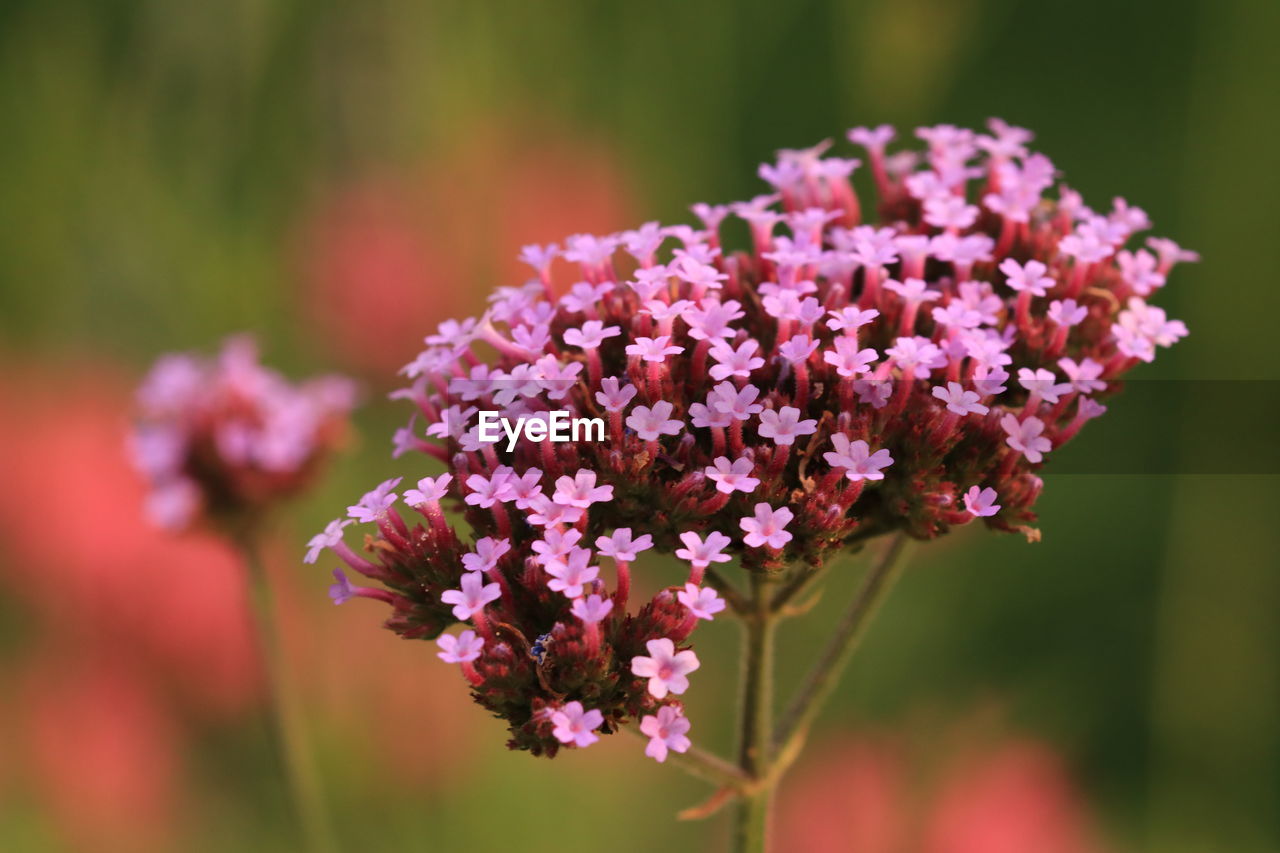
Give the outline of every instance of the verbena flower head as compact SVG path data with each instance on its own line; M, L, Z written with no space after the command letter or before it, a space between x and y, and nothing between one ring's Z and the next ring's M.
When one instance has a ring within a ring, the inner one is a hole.
M1101 411L1119 376L1187 333L1147 300L1163 286L1174 263L1195 258L1169 241L1149 240L1153 253L1131 248L1147 217L1121 200L1098 212L1056 182L1052 162L1025 149L1031 134L993 120L990 136L945 126L918 130L925 152L887 153L891 129L855 129L848 136L865 149L876 198L858 195L850 182L858 161L824 156L826 147L786 153L760 170L770 194L725 206L694 205L702 225L646 226L609 236L572 235L559 246L526 249L539 278L495 291L484 317L443 325L404 372L413 383L395 395L414 404L414 418L396 440L397 453L418 450L446 465L449 473L397 498L393 486L374 489L350 517L365 525L363 554L346 545L341 520L314 539L381 588L344 586L342 594L390 602L388 627L406 637L431 639L459 620L476 640L448 640L442 649L461 662L476 701L509 723L511 747L548 755L643 719L657 759L686 745L680 695L697 687L690 633L723 608L723 566L735 558L744 572L796 572L892 531L927 540L980 518L991 528L1033 534L1040 465ZM552 411L605 421L604 441L488 443L477 429L481 410L550 422ZM686 562L688 577L671 577L649 601L631 601L631 562L650 547ZM719 229L728 215L747 222L751 246L726 248ZM552 291L553 274L573 283L561 298Z
M183 528L200 516L218 523L243 523L276 501L302 489L344 435L355 396L354 385L347 379L330 375L295 384L260 364L256 347L249 337L229 338L214 358L185 353L164 355L156 362L137 392L138 420L130 438L133 461L152 486L145 510L152 521L166 528ZM340 539L341 527L331 527L319 538L325 546Z

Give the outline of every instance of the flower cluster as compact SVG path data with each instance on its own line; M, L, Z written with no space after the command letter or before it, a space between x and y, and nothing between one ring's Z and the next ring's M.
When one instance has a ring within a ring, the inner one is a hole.
M1026 148L1032 134L993 119L986 134L944 125L916 130L926 150L888 153L892 128L854 128L848 138L864 149L877 200L871 217L850 182L860 160L826 155L830 143L786 152L759 170L771 193L730 205L693 205L699 226L650 223L618 235L572 235L560 245L526 247L522 255L536 275L527 285L498 288L484 317L442 324L405 372L413 384L394 395L415 405L414 419L395 436L396 455L418 450L447 464L449 471L398 494L399 480L380 485L312 541L310 561L326 547L379 587L356 587L338 570L333 597L370 596L392 606L388 626L406 637L439 638L442 659L460 664L478 702L510 723L511 746L551 755L562 745L583 746L635 719L658 761L690 745L679 699L699 661L686 642L694 626L735 600L716 567L735 558L746 571L782 575L820 565L832 554L894 530L925 540L981 517L992 528L1031 534L1043 460L1098 415L1120 376L1187 333L1148 301L1176 263L1196 257L1163 238L1126 249L1149 224L1144 212L1119 199L1101 213L1061 184L1049 159ZM548 419L554 410L608 422L603 442L489 444L475 423L478 410L497 410L507 418ZM689 576L644 602L631 602L630 562L650 547L688 562ZM751 249L726 251L720 225L730 215L746 222ZM344 527L357 522L375 525L360 554L343 541ZM444 507L461 509L474 541L461 540ZM555 265L577 270L568 291L555 296ZM615 566L611 587L599 568L603 557ZM439 635L455 621L468 626L457 636Z
M209 359L189 354L170 354L159 358L137 393L140 419L130 437L133 463L152 485L146 508L151 521L163 527L182 528L201 515L223 522L250 518L271 503L302 488L343 435L356 391L347 379L327 375L296 386L258 362L257 348L247 336L228 339L217 357Z

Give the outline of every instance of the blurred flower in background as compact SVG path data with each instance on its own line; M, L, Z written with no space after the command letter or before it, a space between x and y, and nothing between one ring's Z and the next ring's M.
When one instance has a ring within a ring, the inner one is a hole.
M131 403L125 385L109 369L80 365L63 369L18 369L7 374L0 388L0 445L24 451L9 455L5 489L0 491L1 583L8 598L30 613L17 653L0 660L0 669L17 697L5 726L16 738L4 751L36 781L34 792L72 842L88 850L168 844L184 797L185 749L198 732L241 718L256 702L258 679L238 569L230 550L206 536L177 540L159 536L140 516L145 489L125 457L121 443Z
M916 731L842 736L813 746L812 759L801 764L779 798L777 839L785 839L783 848L811 853L1102 853L1095 840L1088 808L1059 757L1049 745L1027 737L994 737L971 726L953 729L936 744L934 735Z
M313 481L317 472L345 436L349 414L355 402L355 385L341 376L322 376L297 384L259 363L256 344L248 335L229 337L216 357L204 358L188 353L167 354L158 359L137 392L140 420L129 440L135 466L152 484L145 507L148 518L159 527L181 530L200 517L234 533L261 528L266 513L283 498L294 496Z
M478 311L491 285L527 279L529 270L516 259L515 246L554 241L571 232L620 229L631 217L630 194L610 151L563 127L542 126L517 133L498 124L481 124L460 144L427 158L415 169L343 181L340 177L317 193L318 199L302 226L299 253L301 303L315 330L338 349L344 361L382 382L421 348L423 334L445 319Z

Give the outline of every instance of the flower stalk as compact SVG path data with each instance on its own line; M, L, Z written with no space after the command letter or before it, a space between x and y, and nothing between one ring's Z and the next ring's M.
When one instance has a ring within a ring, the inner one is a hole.
M306 850L316 853L332 853L337 849L311 753L308 747L299 699L294 689L276 625L274 600L257 536L248 532L235 538L246 567L254 617L254 634L265 670L272 721L271 731L276 755L284 774L290 800Z

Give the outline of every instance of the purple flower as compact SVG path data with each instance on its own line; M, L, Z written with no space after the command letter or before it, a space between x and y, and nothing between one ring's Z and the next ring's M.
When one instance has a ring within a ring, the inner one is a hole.
M1024 421L1019 422L1017 416L1011 413L1003 416L1000 423L1007 435L1007 445L1025 456L1029 462L1036 463L1042 462L1043 454L1052 449L1052 441L1042 436L1044 424L1038 417L1029 417Z
M975 485L966 492L963 497L966 508L974 517L986 517L995 515L1001 508L999 504L995 503L998 497L997 492L991 488L981 488Z
M332 574L336 582L329 586L328 595L335 605L340 605L345 603L351 599L355 594L354 589L346 575L342 569L333 569Z
M843 337L835 339L834 346L834 352L830 351L824 352L823 358L826 363L834 367L839 376L851 379L870 370L870 365L879 357L875 350L870 348L858 349L856 339L852 337Z
M473 631L468 629L460 632L456 637L448 634L442 634L437 639L437 644L440 650L437 654L439 658L447 663L469 663L478 659L485 645L484 640Z
M475 613L482 610L488 604L498 599L501 595L499 583L485 583L483 573L472 571L464 574L461 579L460 589L450 589L443 592L439 598L443 603L454 605L452 609L454 617L460 621L467 621Z
M685 692L689 685L687 675L699 668L700 663L695 653L691 650L676 652L673 641L667 637L646 641L648 656L634 656L631 661L631 670L634 675L648 679L648 693L659 700L665 698L669 693L679 695Z
M738 301L731 300L721 303L713 299L705 299L701 305L695 304L685 309L683 318L689 326L689 336L695 340L713 340L734 337L735 331L731 324L745 316Z
M627 345L625 351L628 356L638 357L645 362L663 363L668 355L675 355L684 351L683 347L670 345L670 336L663 335L656 338L639 337L635 339L635 343Z
M761 413L758 431L762 437L773 439L776 445L792 445L797 437L812 434L817 431L817 421L813 419L800 420L801 410L785 405L778 411L766 410Z
M656 714L643 717L640 723L640 731L650 739L645 749L645 754L661 763L665 762L669 751L684 753L690 748L691 742L687 735L692 723L683 716L679 708L667 705L660 707Z
M635 431L639 438L645 441L656 441L663 435L676 435L683 430L683 422L671 417L675 407L669 402L664 400L656 402L653 407L636 406L626 420L626 425Z
M397 477L383 482L374 489L364 494L358 503L348 507L348 515L357 522L366 523L376 521L378 517L386 512L397 500L397 496L392 490L398 486L403 478Z
M1067 376L1071 389L1084 394L1105 390L1107 384L1099 379L1103 370L1103 366L1089 358L1084 358L1078 363L1069 358L1063 358L1058 360L1058 365Z
M956 382L948 382L946 387L936 386L932 389L932 395L943 402L948 410L957 415L963 416L969 414L985 414L989 411L988 407L980 403L981 397L977 392L965 390L961 384Z
M589 549L572 547L566 557L549 559L544 571L552 577L546 585L552 590L563 593L567 598L573 599L582 595L584 586L589 584L597 578L599 570L597 566L588 565L592 555Z
M565 331L563 337L566 344L584 349L596 349L607 339L621 334L621 329L617 326L610 326L606 327L599 321L592 320L584 323L581 328L570 328Z
M333 547L342 541L344 529L353 522L350 520L338 519L328 523L322 532L312 537L308 543L308 549L304 558L304 562L310 564L317 561L321 552L325 549Z
M509 481L512 473L511 469L500 466L489 477L479 474L473 474L467 478L466 485L469 491L465 498L467 504L487 509L498 503L504 503L515 498L514 492Z
M932 370L946 366L948 360L941 350L928 339L921 337L898 337L895 342L894 346L886 350L886 355L893 359L894 363L902 370L904 378L928 379Z
M1034 296L1041 297L1045 296L1048 290L1054 286L1055 280L1050 276L1046 275L1047 267L1039 261L1033 260L1027 261L1025 265L1019 263L1015 260L1010 258L1003 261L998 268L1005 274L1007 286L1018 292L1026 291Z
M571 612L583 622L592 624L600 622L609 614L613 607L613 599L603 598L597 594L592 594L584 598L575 599L571 607Z
M730 538L717 531L712 531L707 534L705 541L695 532L688 531L681 534L679 538L685 547L675 551L675 557L689 561L696 570L704 570L714 563L728 562L731 558L722 552L731 542Z
M686 583L685 588L677 593L677 600L688 609L692 616L704 620L712 620L715 614L725 609L726 603L713 588L701 587L692 583Z
M571 701L549 716L553 726L553 736L562 743L582 748L589 746L599 740L599 736L593 732L605 722L602 713L595 709L585 712L581 702Z
M1059 326L1070 327L1077 325L1085 319L1088 313L1087 309L1078 305L1074 299L1052 301L1047 312L1049 319Z
M1060 394L1067 392L1071 389L1071 385L1062 385L1057 383L1057 378L1051 371L1042 368L1034 370L1027 368L1020 368L1018 374L1018 381L1024 388L1050 404L1058 402Z
M837 310L830 311L831 318L826 322L829 328L836 331L843 331L847 334L853 334L860 328L871 323L880 315L879 311L874 309L862 310L853 305Z
M994 119L979 133L945 124L919 129L926 149L885 154L892 129L856 130L850 137L867 146L874 197L849 182L857 162L820 145L784 151L760 172L777 191L745 202L695 207L702 223L645 223L614 235L573 235L562 243L572 286L564 297L549 296L555 246L526 252L538 280L496 289L482 318L443 324L408 368L413 384L395 393L415 417L398 431L397 452L424 452L447 473L403 493L412 515L385 490L357 506L370 523L358 552L330 528L308 545L313 559L324 549L380 588L340 586L338 595L377 598L391 611L386 625L408 638L435 639L466 614L485 644L463 670L477 703L508 721L511 745L546 756L563 747L550 719L572 699L591 703L609 733L631 720L683 719L661 707L681 683L671 665L635 652L659 641L668 659L725 603L701 582L708 571L767 573L784 581L893 530L933 538L981 515L990 529L1027 532L1044 485L1034 468L1104 409L1086 395L1116 387L1128 371L1186 335L1186 327L1153 304L1176 264L1193 258L1170 241L1133 245L1149 217L1120 199L1100 213L1064 184L1050 159L1030 150L1031 134ZM194 452L211 452L250 486L268 482L330 441L327 434L308 435L309 407L275 393L280 382L237 345L215 370L180 360L157 374L147 399L160 410L134 441L137 461L178 517L220 509L221 494L187 482ZM607 422L602 440L481 443L476 413L494 411L529 426L550 425L559 413ZM689 561L689 586L664 586L638 557L648 548ZM227 416L226 394L256 400L252 417ZM676 748L669 731L651 755ZM257 431L263 412L272 424L268 438ZM465 511L445 515L445 497ZM614 558L606 573L594 554Z
M613 497L613 485L596 486L597 472L587 469L579 469L574 477L562 476L557 481L553 500L560 504L586 509L595 503L612 501Z
M885 479L883 471L894 462L887 448L871 453L867 442L860 440L850 441L848 437L840 432L832 435L832 444L836 451L824 453L824 460L833 468L845 469L848 479L852 481Z
M619 528L610 536L600 536L596 541L596 547L600 554L611 557L615 560L621 562L630 562L635 560L638 554L653 547L652 537L647 533L633 539L631 528Z
M725 494L731 494L736 491L751 493L759 486L760 480L751 475L755 466L749 458L741 457L731 462L724 456L715 458L714 464L704 470L705 475L715 483L718 491Z
M709 370L713 379L724 380L733 377L749 378L752 371L764 365L765 361L755 355L760 345L753 339L747 339L736 349L722 339L713 341L710 350L710 356L719 363Z
M753 402L759 397L760 389L752 384L738 390L731 383L721 382L713 390L708 399L708 407L734 420L745 421L763 410L763 405Z
M475 552L462 555L462 562L464 569L469 572L487 573L495 568L501 558L511 550L510 540L506 539L495 539L491 537L484 537L476 542Z
M446 473L434 478L428 477L419 480L416 489L405 490L403 497L406 504L415 507L421 506L442 500L447 494L449 485L453 478L451 474Z
M601 381L602 390L596 393L595 397L597 401L607 412L615 413L623 411L637 393L637 389L631 385L620 385L620 380L615 377L608 377Z
M775 509L762 502L755 505L754 516L740 519L740 526L745 533L744 543L750 547L767 547L777 549L784 547L794 537L785 528L794 518L792 511L785 507Z

